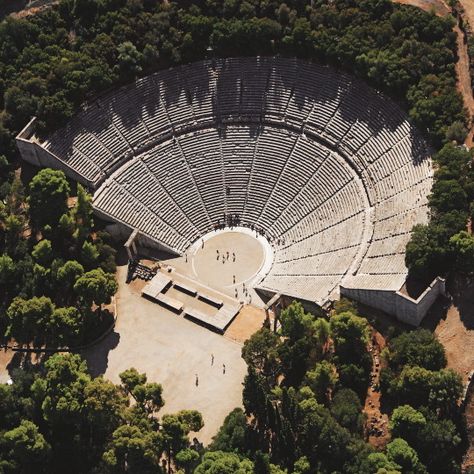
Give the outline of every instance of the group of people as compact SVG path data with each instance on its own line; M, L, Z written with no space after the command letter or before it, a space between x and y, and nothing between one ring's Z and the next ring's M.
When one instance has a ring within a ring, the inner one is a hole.
M216 249L217 260L219 260L221 257L222 259L223 264L224 263L229 260L230 256L231 255L232 255L232 262L236 263L235 262L236 260L236 256L235 252L232 252L232 254L228 251L220 253L218 249Z
M195 375L195 384L197 388L199 385L199 377L197 373ZM215 359L214 354L211 354L211 366L214 366L214 363ZM226 372L226 366L223 362L222 367L222 372L224 376Z

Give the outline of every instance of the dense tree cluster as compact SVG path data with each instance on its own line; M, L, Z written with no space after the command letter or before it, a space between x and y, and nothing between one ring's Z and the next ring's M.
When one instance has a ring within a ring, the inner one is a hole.
M420 329L405 333L391 340L384 356L387 363L381 374L381 385L384 401L394 407L390 422L392 437L403 438L418 454L419 458L431 472L458 472L459 449L461 441L458 404L463 388L460 376L451 369L446 369L446 359L443 347L428 330Z
M300 303L292 303L280 316L281 329L277 334L265 327L253 335L244 345L242 354L248 365L248 373L245 379L243 397L245 412L236 410L229 415L211 446L211 450L230 451L251 459L254 465L255 472L281 472L275 469L287 469L291 472L350 472L351 465L358 473L356 465L360 460L357 454L360 450L370 452L370 448L363 442L363 430L364 418L361 411L361 402L365 397L371 361L367 349L369 327L366 320L348 311L344 311L331 317L329 321L305 312ZM346 375L351 371L362 373L362 380L356 380Z
M429 331L421 330L405 333L391 340L388 348L383 354L387 367L383 370L382 387L383 400L390 417L391 440L384 449L376 451L366 442L365 417L363 410L368 384L367 372L372 363L368 350L370 327L365 319L357 315L354 307L342 299L329 320L306 313L300 304L294 303L281 313L281 329L277 334L264 327L245 343L242 353L248 365L243 394L244 410L236 409L228 415L196 472L306 473L414 473L459 473L461 432L457 402L461 394L462 387L459 376L445 368L446 358L442 346Z
M42 368L25 372L18 370L14 376L14 385L0 385L0 470L5 473L89 472L112 473L160 473L167 463L183 467L187 473L199 458L199 445L192 445L187 438L191 431L199 431L203 425L202 417L197 411L185 410L176 413L157 416L164 403L161 384L147 382L147 376L132 368L120 374L121 384L115 385L101 377L93 378L88 374L85 362L77 355L63 355L57 354L48 359Z
M70 200L70 186L62 172L45 169L37 173L28 185L27 196L19 179L15 179L8 189L4 203L0 202L0 328L7 338L12 338L20 345L46 345L55 347L77 345L90 339L112 322L110 313L102 311L104 304L108 304L118 288L115 279L115 250L109 243L110 237L104 232L95 232L93 226L91 198L79 184L75 204Z
M366 442L365 416L362 410L368 387L367 371L371 361L368 350L370 328L366 320L356 314L353 306L342 300L329 320L306 313L300 304L294 303L281 313L281 330L276 334L265 327L253 335L244 345L242 354L248 365L243 394L244 410L237 408L228 415L195 472L252 472L265 474L292 473L405 473L459 473L460 432L457 403L461 388L460 378L453 372L445 369L446 360L443 348L430 332L422 330L403 334L393 339L384 354L387 366L383 373L383 395L396 409L389 408L391 440L384 449L376 451ZM356 374L351 377L345 376L346 371ZM354 366L348 371L347 364Z
M474 209L472 205L474 198L474 169L472 165L473 152L451 144L446 144L434 157L436 167L434 184L429 199L429 205L431 218L428 225L418 225L414 227L412 237L406 248L406 264L412 274L426 283L430 282L436 275L446 275L453 271L465 273L472 273L474 266L474 239L471 233L467 232L468 219L472 217Z

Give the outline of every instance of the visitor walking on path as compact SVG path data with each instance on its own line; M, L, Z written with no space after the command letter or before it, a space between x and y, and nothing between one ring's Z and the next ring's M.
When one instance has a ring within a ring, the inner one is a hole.
M196 373L195 378L196 376L195 381L196 388L199 384L198 373L197 375Z
M227 373L226 372L226 367L224 363L223 365L223 374Z
M211 354L211 366L213 366L214 362L214 356L215 355Z

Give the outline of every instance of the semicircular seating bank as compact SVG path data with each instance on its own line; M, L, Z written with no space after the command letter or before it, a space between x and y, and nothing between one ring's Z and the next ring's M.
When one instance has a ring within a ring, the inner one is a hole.
M274 248L274 263L257 288L324 305L342 292L417 325L428 308L427 298L442 290L438 281L416 301L400 291L408 274L403 258L413 225L427 222L427 199L432 183L432 167L427 145L397 105L361 81L333 69L293 59L275 58L233 58L199 62L159 72L101 97L84 107L67 125L44 140L35 137L33 121L16 138L23 157L34 164L62 169L94 192L93 206L99 215L137 231L166 250L180 254L202 236L231 217L265 234Z

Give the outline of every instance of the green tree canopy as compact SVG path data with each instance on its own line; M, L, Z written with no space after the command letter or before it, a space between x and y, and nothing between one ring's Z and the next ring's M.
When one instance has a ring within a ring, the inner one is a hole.
M427 474L427 471L425 467L419 460L418 455L414 449L404 440L400 438L396 438L388 444L386 450L388 459L401 467L402 473L413 474Z
M446 363L446 358L444 348L431 331L421 328L414 331L410 331L404 332L389 342L388 360L391 368L395 370L400 370L404 365L419 366L429 370L439 370L445 367Z
M213 440L210 446L210 450L215 451L236 452L234 453L243 454L246 446L245 437L247 426L246 416L241 408L234 408L226 417L217 434L213 438Z
M41 228L47 225L55 226L59 221L60 217L67 212L67 202L70 192L70 187L63 172L46 168L38 172L31 181L29 187L29 207L30 217L34 225Z
M278 368L278 353L277 348L279 344L279 337L270 330L266 328L262 328L253 334L250 338L246 340L242 349L242 357L249 366L266 376L274 376Z
M28 300L18 297L11 302L7 312L7 317L9 322L7 331L7 335L14 338L19 344L30 344L42 331L49 323L54 310L54 306L50 299L46 297L34 297Z
M201 462L195 470L195 474L254 474L253 464L249 459L241 458L236 453L229 453L221 451L212 451L204 454Z
M48 444L36 425L32 422L28 420L22 420L19 426L11 430L4 433L4 441L10 450L10 455L14 461L18 472L32 473L37 471L37 466L45 462L51 451L51 446Z
M105 273L101 268L89 271L77 279L74 285L74 290L79 297L90 307L94 303L100 307L101 305L110 303L112 296L117 292L117 283L113 274Z

